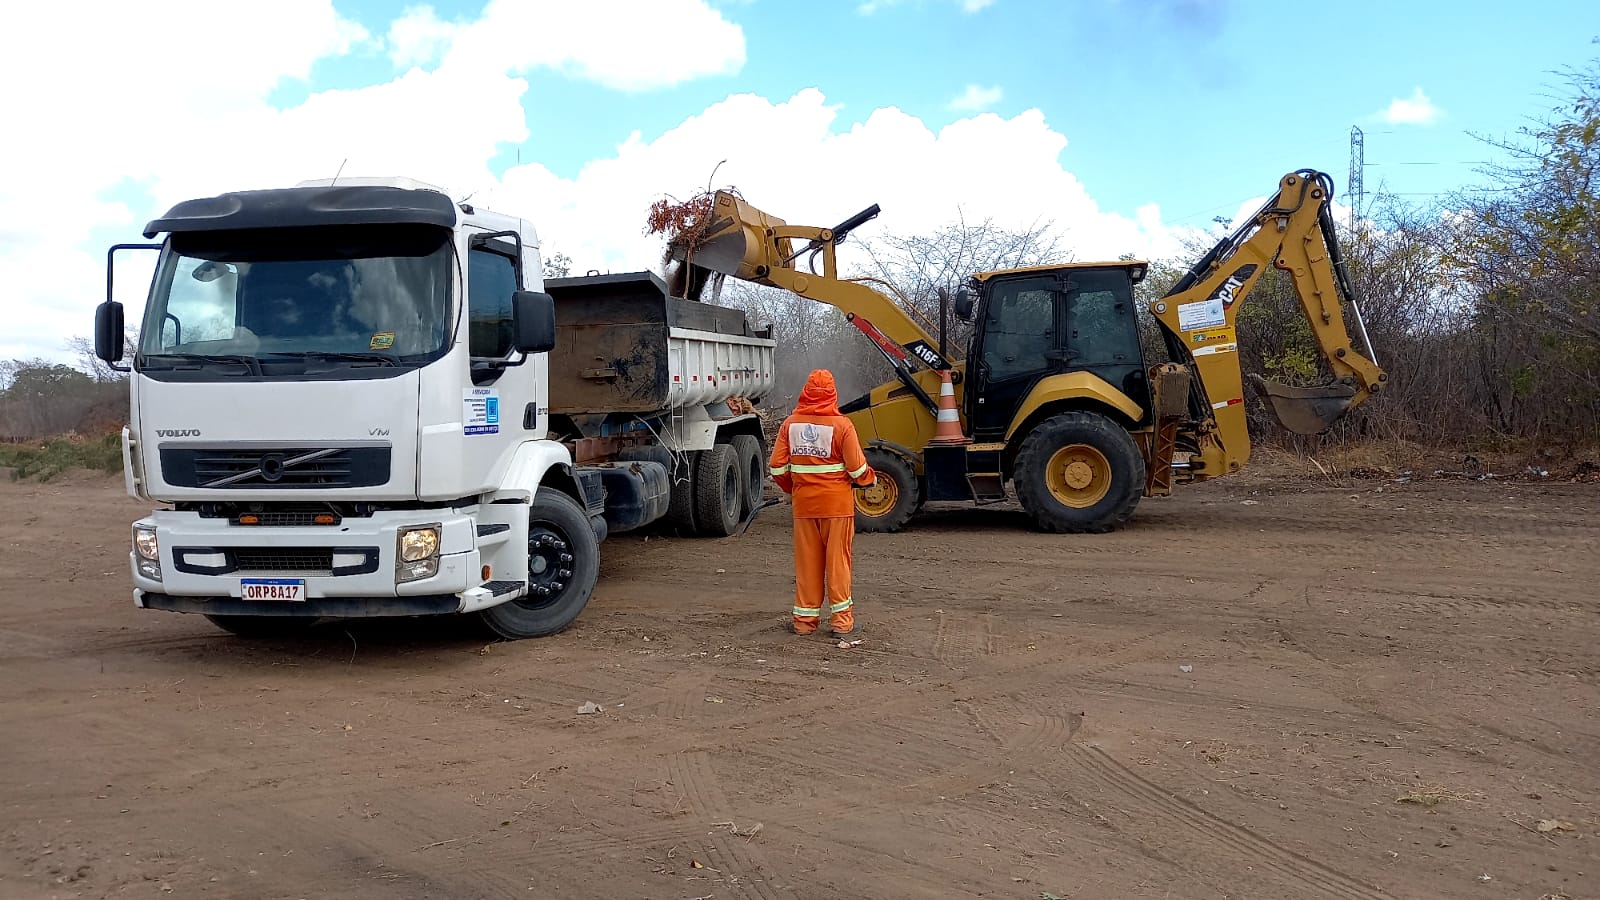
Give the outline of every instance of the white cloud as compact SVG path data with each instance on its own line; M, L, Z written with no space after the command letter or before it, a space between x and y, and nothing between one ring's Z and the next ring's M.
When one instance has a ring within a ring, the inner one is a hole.
M107 7L107 27L79 34L69 14L31 8L23 25L0 34L0 78L26 85L51 72L50 92L9 91L0 96L0 119L31 140L0 143L0 278L13 299L0 356L55 355L71 335L86 334L103 286L104 238L136 240L138 228L179 199L330 176L343 162L345 175L404 175L441 185L458 197L475 191L476 203L535 222L546 249L568 253L577 271L657 269L662 242L642 232L649 203L667 193L683 198L701 189L720 160L716 183L736 185L751 202L792 223L830 225L875 202L884 210L861 234L928 232L961 216L1019 229L1049 219L1078 259L1111 258L1126 251L1157 259L1177 253L1185 233L1163 223L1157 206L1143 205L1132 218L1103 211L1059 160L1068 140L1033 109L1009 118L982 112L935 129L892 106L850 122L814 88L780 99L734 94L651 139L635 134L567 179L534 162L493 177L488 164L504 144L524 142L528 84L518 74L542 65L629 90L727 70L743 61L743 34L698 0L653 0L625 30L574 3L530 19L521 8L493 1L478 22L445 23L423 6L410 9L384 31L384 51L406 71L380 85L312 93L304 102L279 110L266 99L280 86L308 76L315 62L367 48L370 35L335 12L329 0L284 0L264 14L206 2L158 21L121 7ZM705 47L710 32L723 52L661 62L660 47ZM123 290L137 293L139 266L118 264ZM131 72L160 89L120 89ZM49 63L66 46L75 47L72 67ZM248 43L225 36L251 33Z
M1383 114L1384 120L1392 124L1405 124L1432 125L1443 116L1443 111L1434 104L1423 91L1421 87L1416 87L1409 98L1395 98Z
M387 38L390 58L396 66L426 65L435 62L447 47L461 26L456 23L445 22L439 19L431 6L424 5L405 9L400 18L391 23Z
M344 174L406 174L447 187L458 196L494 182L487 164L501 144L527 140L524 72L543 66L620 89L641 89L737 69L744 62L744 33L700 0L632 0L623 16L610 7L545 0L533 4L492 1L476 22L444 23L428 7L409 8L386 32L390 60L413 67L393 80L369 87L312 93L303 103L279 110L268 100L277 89L307 80L316 62L370 49L373 36L335 10L332 0L284 0L268 6L172 0L158 17L135 5L115 4L96 9L95 28L82 28L80 12L64 4L28 4L11 11L0 35L0 83L28 87L0 92L0 117L11 139L0 144L0 269L12 300L0 353L63 356L61 346L71 335L87 333L93 306L103 294L105 243L138 239L138 227L179 199L330 176L344 163ZM695 47L696 53L662 53L662 48Z
M1003 91L999 86L981 87L975 84L968 84L963 93L952 99L948 105L949 109L957 111L980 111L985 110L1000 102L1003 96Z
M895 108L876 109L864 120L838 128L839 110L812 88L779 103L751 94L732 95L650 142L635 133L608 157L590 162L572 178L560 178L538 163L510 169L497 189L477 195L482 206L523 216L537 223L546 252L562 251L572 258L575 270L627 271L659 268L661 241L642 234L648 204L667 194L683 199L704 188L717 163L716 185L734 185L750 203L793 224L830 225L876 202L884 212L860 234L928 232L963 215L970 221L992 217L1000 226L1021 228L1049 219L1078 258L1112 258L1126 251L1159 258L1179 251L1180 233L1162 223L1156 207L1142 207L1134 219L1103 212L1058 158L1067 142L1035 109L1007 119L989 113L959 120L935 132L917 118ZM805 174L773 162L771 147L782 145L785 158L806 160Z
M962 0L962 7L963 11L970 14L978 12L994 4L995 0Z

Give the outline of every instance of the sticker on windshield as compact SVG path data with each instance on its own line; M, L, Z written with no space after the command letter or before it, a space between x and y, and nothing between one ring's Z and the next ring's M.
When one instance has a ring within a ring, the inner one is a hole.
M463 418L464 434L471 435L496 434L499 430L499 398L493 389L481 388L463 389Z
M395 332L388 331L373 334L369 343L369 350L387 350L393 348L395 341Z
M1178 305L1179 327L1180 331L1187 332L1220 327L1226 325L1226 318L1223 300L1220 297L1203 301L1182 304Z

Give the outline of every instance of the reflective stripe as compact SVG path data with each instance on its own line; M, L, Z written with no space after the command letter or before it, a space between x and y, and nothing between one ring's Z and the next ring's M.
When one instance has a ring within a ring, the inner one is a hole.
M791 467L788 465L777 467L769 467L769 474L773 476L779 476L789 472Z
M797 606L793 606L793 615L798 618L819 618L821 613L820 607L816 608L808 608Z
M868 464L864 463L861 467L848 473L850 478L854 479L860 477L866 473L871 466Z
M814 474L840 472L844 472L845 468L843 463L831 463L829 464L814 465L808 464L791 464L791 470L797 473Z
M851 609L853 605L853 597L839 603L830 605L830 613L835 614Z

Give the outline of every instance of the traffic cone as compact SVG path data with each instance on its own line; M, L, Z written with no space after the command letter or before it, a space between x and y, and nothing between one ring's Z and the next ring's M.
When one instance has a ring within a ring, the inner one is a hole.
M941 445L962 445L972 443L962 432L958 408L954 394L951 369L938 370L941 382L935 434L929 443Z

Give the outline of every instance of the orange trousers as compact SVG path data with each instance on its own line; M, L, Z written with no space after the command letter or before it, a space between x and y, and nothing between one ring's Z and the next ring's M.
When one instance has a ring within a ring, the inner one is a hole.
M850 632L854 627L851 575L854 521L852 517L805 518L797 517L793 520L796 588L793 612L795 633L812 634L819 627L824 596L828 599L831 629L837 633Z

